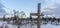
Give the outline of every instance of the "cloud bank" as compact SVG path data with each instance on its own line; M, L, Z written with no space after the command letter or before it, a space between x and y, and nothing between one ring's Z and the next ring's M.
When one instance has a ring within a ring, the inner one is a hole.
M46 15L55 15L56 17L60 17L60 1L59 3L60 0L46 0L45 2L46 4L42 11L44 11L42 12Z

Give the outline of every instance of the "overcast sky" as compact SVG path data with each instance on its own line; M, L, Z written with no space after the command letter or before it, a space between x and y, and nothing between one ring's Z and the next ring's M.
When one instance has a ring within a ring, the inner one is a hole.
M59 14L60 10L60 7L59 9L60 5L60 0L0 0L0 11L0 15L3 15L1 13L5 13L13 10L13 9L21 11L23 11L27 14L25 15L30 15L28 14L32 12L35 13L37 12L37 3L39 3L40 1L41 5L41 9L45 16L46 15L53 16L60 17L60 12ZM2 8L2 9L1 10L1 8ZM4 8L4 9L3 10L3 8Z

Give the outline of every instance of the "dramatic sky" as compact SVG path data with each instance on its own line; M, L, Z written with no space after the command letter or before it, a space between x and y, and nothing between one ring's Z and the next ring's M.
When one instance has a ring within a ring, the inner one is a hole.
M37 12L37 3L41 2L39 3L41 3L41 7L42 13L46 14L44 15L53 16L60 17L60 12L59 14L60 10L60 0L0 0L0 15L3 15L3 13L10 13L8 12L13 10L13 9L21 11L23 11L27 14L25 15L29 15L29 13L32 13L30 12L35 13Z

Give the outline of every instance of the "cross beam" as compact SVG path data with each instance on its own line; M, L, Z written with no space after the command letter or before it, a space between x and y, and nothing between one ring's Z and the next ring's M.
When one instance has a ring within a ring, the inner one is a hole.
M30 13L30 15L34 16L38 16L38 13ZM44 16L42 12L40 16Z

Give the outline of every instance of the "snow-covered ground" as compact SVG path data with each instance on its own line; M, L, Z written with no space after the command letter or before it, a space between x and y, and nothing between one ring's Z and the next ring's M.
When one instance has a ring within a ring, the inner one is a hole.
M41 25L41 28L60 28L59 24L58 26L49 24L45 25ZM30 24L32 23L20 26L20 28L37 28L37 25L36 24L32 25ZM9 27L10 28L17 28L17 25L6 24L8 23L6 22L0 21L0 25L1 27L4 23L4 25L8 25Z

